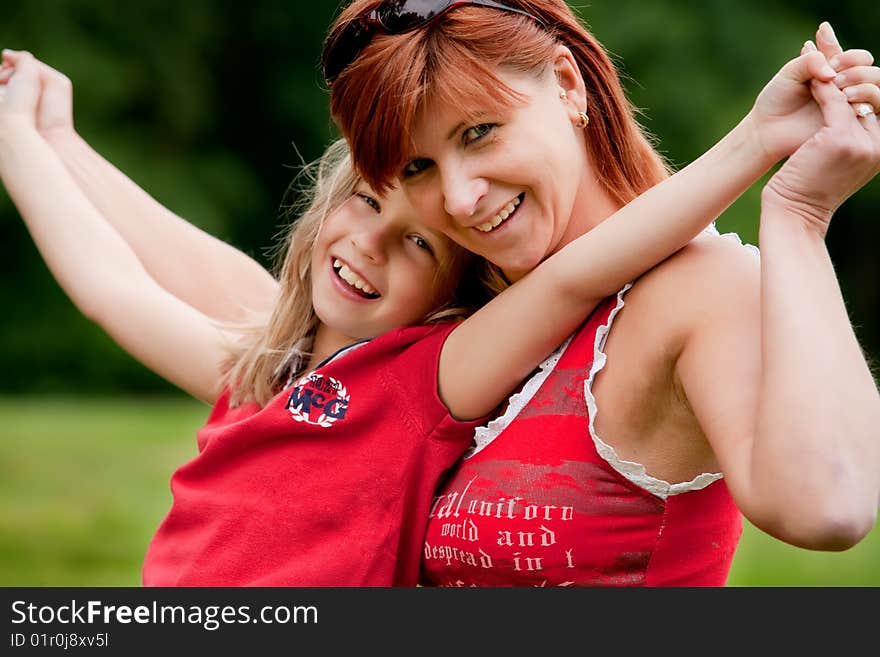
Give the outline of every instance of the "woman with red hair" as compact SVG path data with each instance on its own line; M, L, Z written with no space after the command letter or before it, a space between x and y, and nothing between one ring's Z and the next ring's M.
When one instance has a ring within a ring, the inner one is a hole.
M740 158L742 180L720 182L744 190L782 158L790 158L762 189L760 258L731 238L707 233L604 302L581 328L535 371L487 426L477 430L475 447L451 474L435 498L423 552L423 582L434 586L723 585L741 532L741 513L762 530L788 543L809 549L844 550L860 541L874 525L880 496L880 396L848 319L824 240L834 209L878 171L880 80L866 51L841 51L829 25L823 24L812 42L762 91L750 113L707 157ZM326 40L323 61L334 119L349 142L357 171L377 190L400 181L422 220L495 265L499 288L520 278L670 174L637 122L609 56L562 0L452 2L355 0L340 13ZM500 337L516 326L498 326Z

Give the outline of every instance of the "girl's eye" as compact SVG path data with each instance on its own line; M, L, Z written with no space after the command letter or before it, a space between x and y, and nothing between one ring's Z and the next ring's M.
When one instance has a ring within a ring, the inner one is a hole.
M412 235L410 238L418 247L428 252L429 253L433 254L433 250L430 245L425 239L418 235Z
M424 158L418 158L411 161L404 166L403 173L403 177L406 178L414 176L423 171L431 166L432 162L431 160Z
M362 192L358 192L357 195L368 205L377 212L381 212L381 207L378 201L374 198Z
M490 133L495 126L496 125L487 123L485 124L480 124L469 128L464 131L462 135L462 139L465 145L478 141Z

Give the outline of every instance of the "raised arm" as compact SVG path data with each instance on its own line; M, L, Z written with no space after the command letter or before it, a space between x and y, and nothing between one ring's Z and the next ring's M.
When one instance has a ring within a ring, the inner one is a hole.
M45 138L91 203L130 245L147 270L165 289L208 316L223 321L246 321L250 312L267 312L272 308L277 290L277 282L260 264L240 251L189 223L163 206L97 152L74 129L72 106L72 86L68 77L37 60L41 88L36 117L38 131ZM11 73L21 52L3 51L3 65L0 71L0 84Z
M441 355L439 378L440 396L455 416L465 418L480 417L495 408L541 360L570 335L602 298L616 291L688 243L763 174L820 127L820 112L811 97L807 81L814 78L829 81L836 75L820 52L805 52L787 64L767 86L746 118L708 152L668 179L654 187L548 259L459 326L449 337ZM504 333L503 348L498 348L498 327L516 327ZM467 384L479 377L480 387Z
M38 63L27 54L19 56L14 73L0 95L0 176L48 267L66 293L85 316L98 324L129 353L157 373L196 397L211 403L218 394L222 362L225 357L224 340L232 337L223 334L210 319L159 286L144 268L130 247L104 219L76 185L61 161L37 131L34 117L39 91Z
M749 521L773 536L803 548L843 551L861 540L874 526L880 501L880 395L852 327L824 240L833 213L848 197L880 171L880 127L875 113L857 117L844 95L833 84L813 82L812 89L823 111L823 128L794 153L763 189L760 234L760 277L756 284L751 270L734 263L734 275L720 271L716 281L705 281L724 302L708 300L684 345L676 369L687 398L717 456L734 499ZM880 81L871 71L861 71L865 79ZM864 99L878 97L868 88Z

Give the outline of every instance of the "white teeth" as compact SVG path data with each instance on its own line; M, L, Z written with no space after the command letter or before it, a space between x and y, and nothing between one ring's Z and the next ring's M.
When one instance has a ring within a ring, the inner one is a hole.
M346 265L340 259L334 259L333 266L337 270L339 277L352 286L368 294L378 294L378 292L356 274Z
M477 230L484 232L489 232L499 225L509 217L520 203L520 197L518 196L491 219L483 224L476 226Z

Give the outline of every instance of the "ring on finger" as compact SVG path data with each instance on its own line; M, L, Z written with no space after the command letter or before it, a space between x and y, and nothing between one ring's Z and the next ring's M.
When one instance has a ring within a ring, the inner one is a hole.
M864 118L871 114L875 113L875 108L869 103L856 103L852 106L856 113L860 118Z

